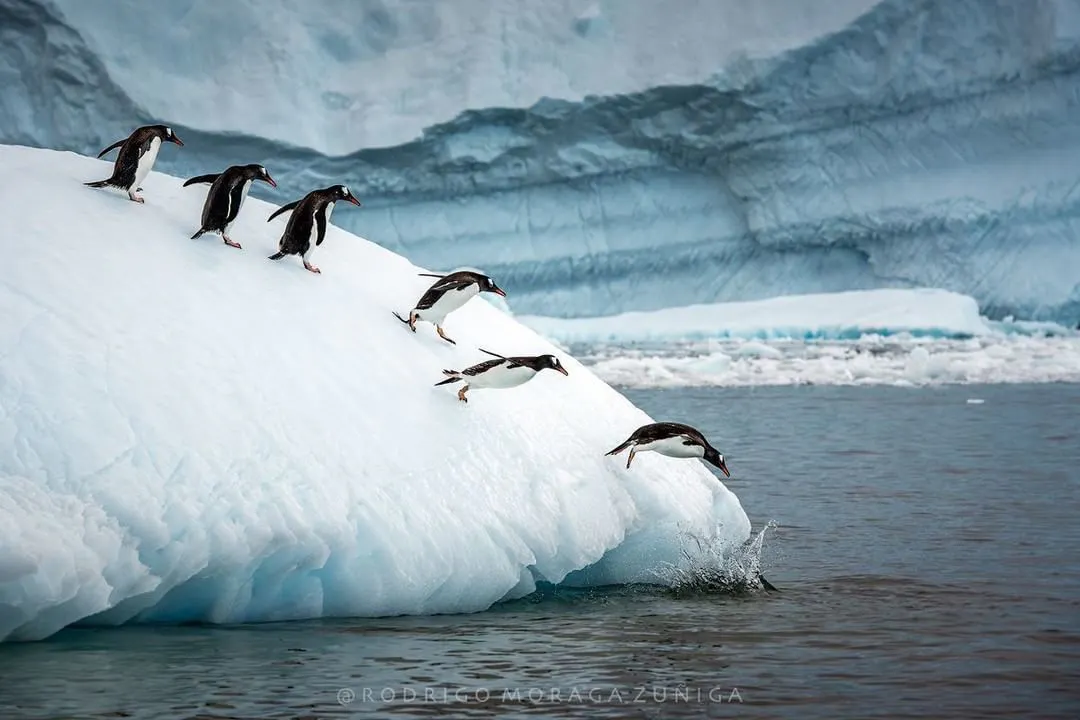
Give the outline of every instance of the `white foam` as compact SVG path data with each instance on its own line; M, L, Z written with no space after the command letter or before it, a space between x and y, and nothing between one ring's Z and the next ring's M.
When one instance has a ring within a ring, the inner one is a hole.
M874 385L919 386L944 384L1052 382L1080 382L1080 335L1032 336L995 333L967 339L918 338L903 334L890 337L866 336L854 341L818 340L812 341L792 340L754 341L736 340L682 343L645 349L622 345L596 346L578 351L578 356L602 379L616 385L638 388L704 386L820 385Z
M153 172L144 183L145 206L81 183L106 176L111 163L64 153L0 145L0 211L6 219L0 282L0 639L40 639L78 620L117 624L133 620L234 622L336 616L475 611L531 590L537 577L554 582L589 566L606 581L628 582L666 562L681 562L686 534L738 544L749 538L749 522L736 497L701 463L643 456L630 471L604 453L649 417L572 359L489 303L472 301L447 320L450 346L423 325L414 336L390 312L407 310L432 281L402 257L332 226L320 251L321 276L306 272L294 255L271 263L283 224L265 222L274 207L250 197L231 232L242 252L213 239L188 240L198 223L207 186L181 187L178 179ZM445 367L458 368L485 359L478 346L505 353L559 353L570 374L545 373L515 390L476 392L464 406L452 389L432 387Z

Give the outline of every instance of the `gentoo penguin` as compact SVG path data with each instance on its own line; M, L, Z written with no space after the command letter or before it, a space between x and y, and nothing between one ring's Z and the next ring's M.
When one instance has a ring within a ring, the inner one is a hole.
M104 149L98 154L99 159L113 149L120 147L111 177L105 180L85 183L89 187L99 188L108 186L126 190L131 200L140 203L144 203L144 198L135 194L153 167L162 143L167 140L183 147L183 142L166 125L151 125L138 128L125 139L117 142Z
M556 357L549 354L533 356L506 357L480 348L481 352L492 355L495 359L482 362L460 371L447 370L442 371L449 378L434 385L438 386L465 380L466 384L458 391L458 400L467 403L466 393L472 387L479 389L503 389L519 386L532 379L539 372L545 369L555 370L567 376L568 372Z
M241 244L232 241L228 236L228 232L236 219L254 181L259 179L277 188L276 183L265 168L257 163L240 166L232 166L219 174L209 174L190 178L183 185L184 187L200 183L209 183L211 186L206 197L203 209L200 228L190 239L195 240L207 232L218 232L226 245L241 249Z
M506 293L489 277L480 273L469 271L459 271L444 275L420 273L419 276L440 278L421 297L414 308L410 311L408 321L396 312L393 312L396 317L416 332L415 323L420 319L434 324L440 337L452 344L457 344L443 332L441 325L447 315L465 304L468 300L482 292L491 292L506 298Z
M310 259L316 247L323 243L335 201L345 200L361 207L360 201L356 199L345 185L335 185L327 188L312 191L299 200L283 205L268 218L268 222L280 214L289 210L293 211L279 243L279 252L269 257L273 261L290 254L301 255L305 269L315 273L322 273L319 268L310 264Z
M731 477L723 455L709 443L701 433L694 428L684 424L668 422L662 422L645 425L639 428L625 441L605 455L616 455L630 447L626 468L629 469L636 452L653 451L669 457L682 458L701 458L720 469L726 477Z

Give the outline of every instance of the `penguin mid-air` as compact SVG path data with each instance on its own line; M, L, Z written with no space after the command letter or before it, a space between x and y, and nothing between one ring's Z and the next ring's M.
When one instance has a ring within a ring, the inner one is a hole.
M496 359L484 361L460 371L448 370L442 371L448 378L434 385L438 386L461 381L467 382L457 393L459 401L468 403L466 394L470 388L485 389L505 389L519 386L530 380L543 370L552 369L568 376L567 370L555 356L549 354L534 356L507 357L480 348L481 352L491 355Z
M482 292L491 292L506 298L506 293L489 277L480 273L469 271L459 271L444 275L420 273L419 276L440 278L421 297L414 308L410 312L407 320L394 311L394 316L416 332L416 321L421 320L433 323L440 337L451 344L457 344L443 332L442 324L448 314L464 305L468 300Z
M282 206L268 218L268 223L280 214L289 210L293 211L279 243L279 251L268 258L275 261L287 255L301 255L306 270L315 273L321 273L320 269L309 262L316 247L323 243L335 201L344 200L361 207L360 201L354 197L347 187L339 184L310 192L301 199Z
M235 221L250 190L252 183L256 180L264 181L273 187L278 186L263 165L249 164L240 166L232 166L219 174L209 174L191 178L184 182L183 187L200 183L207 183L211 185L206 197L201 218L201 228L190 238L194 240L208 232L216 232L220 234L225 244L238 249L242 246L228 237L228 232Z
M115 148L120 147L111 177L104 180L84 183L88 186L94 188L113 187L126 190L130 199L138 203L144 203L144 198L136 194L142 183L151 171L163 142L169 141L183 147L183 143L167 125L150 125L137 128L126 139L118 141L101 151L98 156L99 159Z
M723 455L695 428L680 423L660 422L639 427L626 441L604 455L616 455L630 447L626 468L628 469L637 452L653 451L669 457L680 458L700 458L719 468L725 476L731 477Z

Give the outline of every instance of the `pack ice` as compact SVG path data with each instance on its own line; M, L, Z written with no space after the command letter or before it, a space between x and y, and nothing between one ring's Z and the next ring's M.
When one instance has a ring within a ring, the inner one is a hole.
M148 621L246 622L323 617L468 612L532 592L537 581L622 582L645 579L664 562L679 562L688 535L730 548L748 539L750 523L736 496L701 464L643 455L630 472L602 454L650 417L565 354L495 307L476 298L448 319L446 328L459 345L446 344L425 324L413 335L390 314L406 311L432 280L401 256L332 226L318 255L322 276L307 273L295 257L269 262L286 219L266 220L275 206L251 197L231 233L244 249L227 248L216 236L192 241L206 189L157 172L144 182L146 205L81 183L106 176L110 163L70 153L0 146L0 210L6 219L0 289L0 640L38 640L74 623L107 624ZM436 383L443 370L484 360L480 347L507 354L557 353L570 376L547 373L512 391L475 393L467 406Z

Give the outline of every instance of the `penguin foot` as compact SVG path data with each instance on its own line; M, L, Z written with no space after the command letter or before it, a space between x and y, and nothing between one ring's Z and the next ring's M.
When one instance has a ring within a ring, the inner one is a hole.
M129 193L129 199L137 203L143 204L145 201L143 197L136 195L132 193Z
M411 313L409 321L405 319L399 314L395 311L392 311L393 314L399 321L408 326L415 334L416 330L415 323L415 319Z
M441 327L437 325L436 328L438 334L441 338L450 343L456 345L456 341L450 338L446 335Z
M317 267L310 264L304 261L304 267L309 271L317 274L321 274L321 270Z
M230 246L238 249L242 249L240 244L230 239L223 236L223 242Z
M470 387L466 385L458 391L457 395L459 400L467 404L468 400L466 396L466 393L469 388Z

